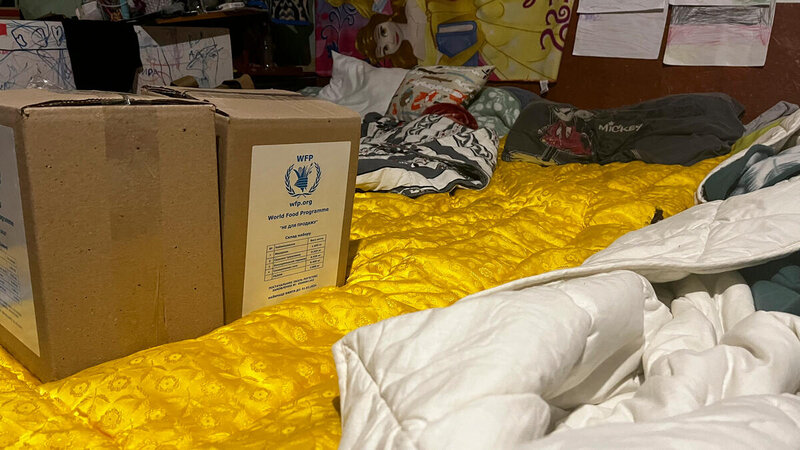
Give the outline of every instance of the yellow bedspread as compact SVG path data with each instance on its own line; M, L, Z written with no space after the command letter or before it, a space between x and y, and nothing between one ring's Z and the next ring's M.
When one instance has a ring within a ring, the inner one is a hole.
M421 309L448 305L465 295L518 278L578 264L626 232L648 225L658 207L668 216L689 207L701 178L721 160L716 158L689 168L639 164L571 165L542 168L530 164L501 162L488 188L480 192L460 190L453 195L435 194L413 200L393 194L357 194L351 237L352 266L347 286L316 291L262 310L200 338L150 349L85 371L58 382L41 385L5 352L0 353L0 446L71 448L93 447L168 448L336 448L341 426L335 405L338 397L337 378L329 347L348 331L386 318Z

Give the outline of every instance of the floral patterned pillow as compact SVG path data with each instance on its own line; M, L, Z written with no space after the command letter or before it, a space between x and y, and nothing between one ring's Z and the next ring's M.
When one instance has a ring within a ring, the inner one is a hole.
M482 88L493 70L493 66L468 67L456 66L426 66L415 68L409 71L392 98L387 114L401 121L410 121L422 115L423 111L429 106L440 103L450 103L466 107Z

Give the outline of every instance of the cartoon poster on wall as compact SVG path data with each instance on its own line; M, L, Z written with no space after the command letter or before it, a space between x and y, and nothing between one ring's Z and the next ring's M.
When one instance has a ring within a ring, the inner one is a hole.
M574 1L568 0L316 0L316 62L317 74L330 76L332 65L331 51L361 58L379 66L409 68L419 65L495 66L494 77L503 80L556 80Z

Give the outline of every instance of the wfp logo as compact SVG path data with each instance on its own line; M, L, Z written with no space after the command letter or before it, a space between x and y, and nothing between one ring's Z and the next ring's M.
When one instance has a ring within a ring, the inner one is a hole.
M288 194L292 197L304 197L313 193L318 187L321 179L322 173L320 165L313 161L312 163L303 165L297 164L290 165L285 174L285 187ZM312 160L314 155L301 155L297 157L298 162Z

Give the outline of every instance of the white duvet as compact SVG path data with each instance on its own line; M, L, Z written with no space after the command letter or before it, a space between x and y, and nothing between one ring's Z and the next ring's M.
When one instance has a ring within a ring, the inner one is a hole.
M395 448L402 449L595 448L800 448L800 326L800 317L778 312L755 312L750 290L736 270L800 251L800 179L720 202L705 203L659 223L628 234L578 267L520 280L465 298L450 307L408 314L355 330L333 346L340 384L343 431L341 449Z

